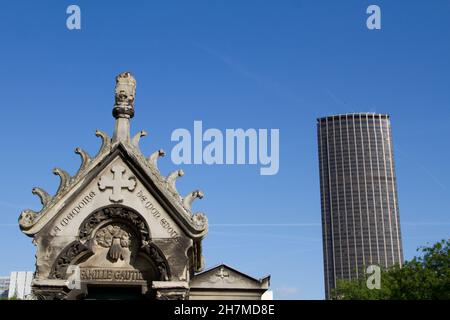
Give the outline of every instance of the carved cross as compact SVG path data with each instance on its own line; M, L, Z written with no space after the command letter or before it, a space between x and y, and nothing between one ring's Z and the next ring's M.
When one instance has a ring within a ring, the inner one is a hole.
M133 176L126 176L124 175L126 168L120 165L116 165L111 168L111 171L113 174L112 178L108 176L102 176L98 182L98 186L101 191L108 189L112 189L112 193L109 198L113 202L117 203L123 201L123 197L120 190L127 188L130 192L134 190L136 186L136 178Z
M217 275L216 276L222 279L222 280L227 277L229 277L229 274L226 272L225 272L223 267L221 267L219 272L215 274Z

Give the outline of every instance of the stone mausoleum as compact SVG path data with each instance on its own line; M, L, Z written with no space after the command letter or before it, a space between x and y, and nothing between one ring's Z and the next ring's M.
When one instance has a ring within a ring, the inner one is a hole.
M134 106L136 82L130 73L126 72L116 76L115 105L112 112L115 119L115 126L112 138L98 129L95 135L101 138L102 144L96 156L92 157L78 147L75 151L81 158L80 168L73 176L58 167L52 172L60 177L60 186L53 197L39 187L31 191L40 197L43 206L40 211L24 210L19 217L19 224L22 231L32 238L37 248L36 257L36 268L32 285L32 294L34 299L261 299L262 294L268 289L270 277L256 279L226 265L222 264L205 271L202 253L202 240L208 232L208 221L204 213L192 213L191 203L204 195L199 189L181 197L176 188L176 180L184 174L182 170L176 170L166 177L161 174L157 166L157 160L165 155L164 150L159 150L146 157L140 150L139 139L147 134L142 130L130 139L130 120L135 114Z

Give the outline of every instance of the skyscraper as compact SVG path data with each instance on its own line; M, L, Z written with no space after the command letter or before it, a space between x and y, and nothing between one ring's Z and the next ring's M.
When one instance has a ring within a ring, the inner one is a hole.
M394 167L390 120L388 115L368 113L356 113L330 116L317 119L320 174L325 286L326 297L330 299L331 289L336 287L336 279L354 279L364 274L365 268L370 265L385 267L403 263L403 256L401 240L395 171Z

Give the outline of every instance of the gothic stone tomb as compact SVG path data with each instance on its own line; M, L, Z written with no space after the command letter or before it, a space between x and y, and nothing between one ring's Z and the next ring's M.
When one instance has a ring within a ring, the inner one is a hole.
M208 232L208 221L204 213L192 213L191 204L197 198L203 198L203 192L196 190L183 197L179 195L175 185L176 179L184 175L183 170L176 170L166 177L162 176L157 166L157 160L166 154L161 149L147 157L142 154L139 147L139 139L147 134L143 130L130 139L130 120L134 115L134 103L136 83L131 74L126 72L117 76L113 114L116 121L112 139L104 132L97 130L96 135L102 139L101 148L94 158L78 147L75 151L81 158L81 166L74 176L59 168L54 169L54 174L60 177L60 185L54 196L37 187L31 191L40 197L43 206L40 211L24 210L19 217L19 224L22 231L32 238L37 248L36 257L36 269L32 287L33 297L37 299L207 299L259 299L269 286L269 278L255 279L223 264L203 272L202 240Z

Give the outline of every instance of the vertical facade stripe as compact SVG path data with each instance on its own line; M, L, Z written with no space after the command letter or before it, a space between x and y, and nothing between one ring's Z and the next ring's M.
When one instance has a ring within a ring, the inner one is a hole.
M389 125L388 135L389 135L388 139L389 149L390 157L389 155L391 174L391 185L393 194L394 206L394 220L396 232L396 238L398 257L397 255L399 265L402 266L403 262L402 246L401 243L400 228L399 217L396 186L394 168L393 151L391 133L391 128Z
M352 115L353 132L353 136L355 148L356 168L357 183L358 197L358 204L360 220L360 228L361 244L362 258L363 266L367 265L366 264L366 260L365 243L364 239L363 222L363 212L361 202L361 186L360 181L359 164L358 149L356 129L355 119L355 115ZM370 234L369 236L369 241L370 239Z
M373 214L373 218L375 229L375 245L377 256L377 260L375 261L379 262L380 260L379 240L378 227L378 223L376 206L375 191L375 187L373 177L374 177L373 168L372 147L371 142L371 138L369 124L369 115L366 115L366 125L368 138L367 140L369 152L370 168L370 175L372 194L372 199L373 207L372 205Z
M336 203L337 213L338 227L337 233L339 238L339 246L340 268L340 278L344 279L343 265L344 265L343 259L342 240L342 236L341 232L342 228L341 223L341 213L339 199L340 190L339 185L339 179L337 167L338 161L337 163L336 146L336 138L335 121L334 118L332 122L333 132L333 151L334 157L333 162L335 170L335 176L336 198ZM333 193L331 193L331 197L333 198ZM332 186L330 184L330 189Z
M379 121L381 135L382 147L383 156L384 170L384 177L385 177L384 181L385 183L387 204L389 228L389 237L391 249L390 251L391 259L391 263L394 264L395 262L395 258L392 227L391 200L392 198L389 190L388 179L388 171L386 159L385 145L385 141L384 128L388 128L388 123L380 118ZM382 125L386 122L386 126Z
M385 222L384 202L382 196L381 178L382 178L380 171L380 163L379 158L380 160L379 149L379 141L377 132L383 129L381 127L377 127L378 123L374 117L373 122L373 129L376 154L375 156L376 160L377 175L378 179L377 187L379 191L378 193L379 199L380 211L380 215L382 226L382 231L381 235L383 240L384 266L384 268L388 266L387 254L386 241ZM383 143L382 139L380 143Z
M325 179L324 174L325 176L324 165L324 154L323 149L328 146L323 145L322 127L319 121L318 123L319 139L320 143L319 144L319 154L320 172L321 176L320 180L321 194L321 203L322 211L327 211L326 201L328 198L325 194L326 191L329 195L329 192L325 190ZM329 248L328 247L328 231L327 216L322 214L322 218L323 228L322 226L323 234L324 260L324 267L325 273L324 271L325 283L325 291L328 295L329 289L330 291L329 284L330 280L329 267L329 262L330 264L328 253Z
M353 179L353 172L351 155L350 138L349 118L346 115L345 119L346 123L346 145L348 152L348 159L347 159L349 167L349 176L350 184L349 182L351 197L351 214L352 218L353 236L353 240L354 260L354 265L356 277L357 279L359 276L359 270L358 263L359 259L356 235L356 226L355 213L354 204ZM352 273L351 269L350 271L351 275ZM350 257L349 262L350 264ZM353 118L352 121L353 124Z
M333 205L331 197L331 177L330 162L329 145L330 147L329 138L329 130L328 119L326 119L326 135L327 157L328 185L328 189L326 194L328 197L330 211L329 212L331 229L330 227L331 238L330 248L332 253L332 260L333 280L328 287L336 288L336 269L335 246L334 222L334 214ZM330 293L328 292L328 298Z
M352 273L351 270L351 262L350 255L351 249L349 243L349 228L348 219L347 214L348 216L347 203L347 192L346 175L344 159L344 146L343 148L344 143L342 135L342 118L339 118L339 140L341 159L341 163L342 183L343 187L342 188L343 192L344 204L344 212L345 230L346 244L347 260L347 264L348 272L344 272L350 280Z
M364 124L360 116L360 133L361 137L360 148L362 153L363 163L362 161L363 166L364 188L365 194L366 212L367 222L366 220L367 226L367 235L368 237L370 264L373 264L372 241L372 234L370 226L370 217L369 202L368 191L367 180L366 159L365 161L366 155L365 157L364 143L363 128Z

